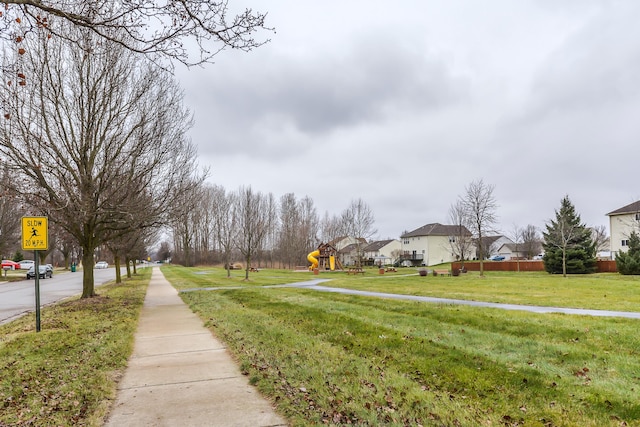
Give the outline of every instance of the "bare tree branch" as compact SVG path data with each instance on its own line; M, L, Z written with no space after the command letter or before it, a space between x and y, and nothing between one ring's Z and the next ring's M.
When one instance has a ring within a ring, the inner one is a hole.
M82 0L8 0L4 11L0 12L0 35L6 42L13 43L35 32L42 32L67 40L85 47L83 38L76 38L76 33L67 31L68 25L88 29L104 42L115 43L133 52L156 55L188 65L196 65L210 62L217 53L227 48L249 51L266 43L268 39L256 40L253 35L262 30L273 31L265 25L266 14L247 9L232 15L227 1L214 2L207 0L102 0L89 2Z

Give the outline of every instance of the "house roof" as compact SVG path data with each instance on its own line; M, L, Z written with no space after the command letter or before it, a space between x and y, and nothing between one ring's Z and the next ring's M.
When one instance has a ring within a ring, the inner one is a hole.
M522 243L517 244L515 243L506 243L501 246L498 251L502 251L502 249L506 247L510 251L514 253L518 252L519 253L530 251L533 249L534 254L542 251L542 242L532 242L532 245L526 245Z
M523 250L524 245L520 244L510 243L504 243L499 249L499 251L505 248L509 249L512 252L522 252Z
M342 236L334 239L327 243L333 246L335 246L342 240L347 238L346 236Z
M329 242L327 243L333 246L335 246L341 242L342 241L349 238L349 236L343 236L336 238ZM366 243L366 239L364 238L359 238L355 239L358 240L362 243Z
M460 229L458 225L445 225L437 223L431 223L423 226L410 232L405 233L400 237L402 238L424 236L454 236L459 234ZM465 226L461 226L463 229L463 233L469 235L471 234Z
M365 253L366 252L374 252L379 250L394 240L390 239L389 240L385 240L377 241L371 243L364 248Z
M607 215L609 216L613 215L617 215L633 213L640 213L640 201L637 201L618 209L608 213Z
M483 236L481 240L483 245L483 247L488 247L492 245L498 240L501 238L504 238L510 241L512 240L502 235L497 235L495 236Z
M350 244L344 247L337 252L341 253L348 253L346 254L353 252L357 250L357 244L353 243L354 244Z

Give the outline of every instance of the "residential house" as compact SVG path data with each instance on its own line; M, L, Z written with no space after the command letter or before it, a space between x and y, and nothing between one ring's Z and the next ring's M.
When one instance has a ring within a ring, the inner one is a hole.
M337 249L339 259L344 266L351 265L357 265L359 257L361 260L364 256L364 247L368 245L366 239L362 238L356 238L348 236L333 239L329 244Z
M532 259L536 256L542 253L542 243L536 241L528 244L520 243L519 244L513 243L505 243L497 250L496 255L504 256L505 260L516 259Z
M364 257L362 250L365 245L360 245L353 243L344 247L338 251L338 256L340 260L344 266L353 266L358 265L358 258L363 259ZM358 248L360 248L360 258L358 252Z
M455 261L456 258L454 246L456 237L462 234L467 235L471 234L465 227L460 234L460 227L456 225L445 225L437 223L432 223L423 226L410 232L403 233L401 237L402 249L401 262L409 262L415 266L430 266Z
M394 260L401 251L402 247L401 242L396 239L391 239L387 240L382 240L373 242L364 247L364 258L367 262L368 265L385 265L392 264Z
M640 234L640 201L637 201L608 213L610 224L610 235L611 255L615 260L615 254L619 252L626 252L628 249L629 237L633 231Z
M486 259L494 255L505 255L500 253L499 254L499 249L503 247L503 245L508 244L514 243L512 240L505 236L501 235L496 235L494 236L483 236L481 240L484 258ZM479 250L476 251L475 259L479 259ZM476 243L476 249L478 246Z
M343 236L335 239L327 243L334 247L339 251L349 245L359 242L360 245L364 246L367 244L366 239L362 238L356 238L348 236Z

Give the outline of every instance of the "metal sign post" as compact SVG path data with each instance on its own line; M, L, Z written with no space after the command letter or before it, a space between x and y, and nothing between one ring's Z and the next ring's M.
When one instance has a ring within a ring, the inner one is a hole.
M36 311L36 331L40 332L40 297L39 280L40 276L39 271L39 259L38 250L48 250L48 217L22 217L22 250L33 250L34 254L35 297Z

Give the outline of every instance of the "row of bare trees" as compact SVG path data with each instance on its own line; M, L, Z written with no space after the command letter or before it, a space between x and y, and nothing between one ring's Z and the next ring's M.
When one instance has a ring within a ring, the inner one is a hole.
M228 191L217 185L204 185L188 194L184 194L183 209L177 211L172 224L174 250L172 261L186 265L221 263L229 267L236 261L243 260L247 278L251 267L276 266L291 268L297 265L307 265L306 256L322 242L329 242L339 237L348 235L368 239L375 233L373 213L362 199L354 200L339 216L326 213L321 220L312 199L308 197L298 198L292 193L285 194L277 200L273 194L257 192L250 187L241 187L235 191Z
M6 55L3 76L5 86L0 92L0 106L3 110L0 127L0 154L3 164L15 178L6 182L6 191L17 197L31 215L46 215L50 222L73 238L80 249L83 263L83 297L95 296L93 276L94 251L105 244L114 255L117 262L138 257L160 226L167 223L182 195L199 186L204 176L197 174L196 151L185 135L191 124L191 116L182 103L182 92L170 74L147 59L117 44L107 42L90 30L60 23L56 29L75 41L71 44L61 37L49 37L45 31L34 31L22 43L25 52Z

